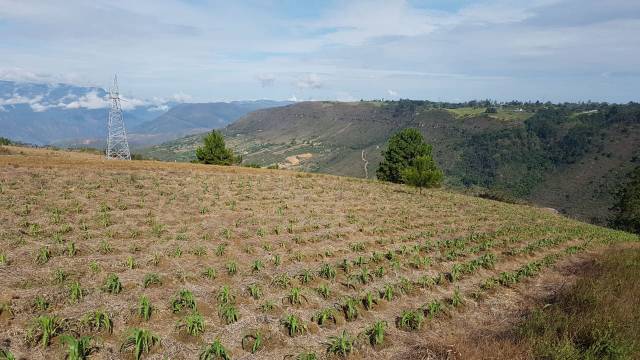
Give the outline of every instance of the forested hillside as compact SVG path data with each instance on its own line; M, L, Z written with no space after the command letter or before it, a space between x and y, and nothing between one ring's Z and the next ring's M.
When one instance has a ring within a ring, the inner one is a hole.
M632 167L640 162L640 104L615 105L595 103L563 104L513 102L505 104L493 104L487 101L456 104L402 100L395 102L359 102L353 103L309 102L253 112L230 125L224 131L230 144L243 155L245 163L255 163L265 166L278 163L280 167L360 177L368 176L373 177L386 142L392 133L411 126L419 129L434 148L434 157L444 171L448 185L503 199L522 199L553 208L581 219L603 224L610 215L609 209L613 203L612 195ZM145 154L162 159L190 160L202 135L196 135L149 149Z

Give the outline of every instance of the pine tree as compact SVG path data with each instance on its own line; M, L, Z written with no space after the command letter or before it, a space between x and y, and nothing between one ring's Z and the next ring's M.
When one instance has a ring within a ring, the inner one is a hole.
M233 153L232 150L226 147L222 134L219 131L213 130L204 138L204 144L196 149L196 162L205 164L226 165L231 165L240 161Z
M400 172L405 183L412 186L418 187L421 194L422 188L440 187L443 178L443 174L441 170L437 168L435 162L431 156L421 156L412 161L412 165L404 169Z
M424 156L428 158L432 158L432 148L430 144L425 143L422 135L417 129L411 128L407 128L397 133L390 138L387 148L383 153L384 158L377 170L376 175L379 180L389 181L396 183L403 183L402 170L412 165L412 162L419 157Z

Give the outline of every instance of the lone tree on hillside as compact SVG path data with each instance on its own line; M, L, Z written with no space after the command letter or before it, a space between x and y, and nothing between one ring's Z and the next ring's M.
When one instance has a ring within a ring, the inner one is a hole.
M388 148L382 152L384 158L376 172L377 179L398 183L405 183L410 178L413 180L417 179L415 173L421 173L419 177L423 178L440 179L436 182L431 182L421 187L427 187L438 186L442 179L442 173L437 167L432 157L432 147L424 141L422 134L417 129L407 128L393 135L389 141ZM403 171L410 167L414 167L415 172L410 173L408 178L403 175ZM416 163L417 159L422 157L426 158L421 160L419 165Z
M418 189L421 194L422 188L439 187L441 184L443 178L443 174L441 170L437 168L435 162L431 156L420 156L412 161L412 165L406 168L401 171L402 178L406 184L420 188Z
M232 150L226 147L222 134L219 131L213 130L205 136L203 146L196 148L196 163L223 165L231 165L239 162L240 159L233 154Z
M640 234L640 167L636 167L629 175L627 184L621 188L619 192L616 195L617 200L612 209L614 211L615 215L610 224L615 227L623 230Z

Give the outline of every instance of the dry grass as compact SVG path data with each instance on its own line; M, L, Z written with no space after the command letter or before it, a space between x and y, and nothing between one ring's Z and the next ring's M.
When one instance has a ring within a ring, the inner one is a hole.
M418 194L406 187L354 179L271 170L140 161L130 162L106 161L95 155L9 147L9 154L0 155L0 259L6 259L0 265L0 347L32 359L61 358L65 350L56 335L48 348L28 340L30 326L39 315L48 314L61 318L61 331L95 337L95 358L121 358L120 346L132 328L149 329L162 340L146 358L195 358L205 346L218 338L234 359L247 356L270 359L307 351L324 357L329 339L346 331L356 339L351 358L389 358L418 343L429 333L447 328L450 318L464 318L474 307L504 298L516 283L480 288L489 279L500 279L502 273L515 275L518 283L526 283L560 259L613 242L638 240L635 236L576 222L535 208L507 204L436 190ZM369 291L378 299L368 311L358 303L358 317L349 321L338 310L335 323L319 327L310 318L320 310L344 304L347 298L360 299ZM205 323L203 335L189 336L175 326L191 313L188 308L174 313L170 303L181 290L189 290ZM99 309L110 315L114 332L96 331L81 326L82 317ZM394 324L404 309L425 312L423 328L413 331L398 329ZM372 347L364 334L379 319L388 323L384 345ZM309 330L291 338L280 321L289 314L298 316ZM257 331L263 335L264 346L253 355L242 348L242 338ZM154 309L148 322L138 318L139 299L145 295ZM123 287L119 293L104 290L109 274L115 274ZM336 268L336 278L323 278L317 273L324 263ZM377 295L389 284L396 294L391 301L379 299ZM70 301L69 287L77 281L82 291L77 301ZM487 254L495 254L496 264L485 267L476 260ZM459 288L465 305L454 307L451 302L455 288ZM234 322L221 316L232 305L240 317ZM260 285L262 296L255 300L247 290L250 285ZM440 303L441 311L430 317L427 304ZM229 290L228 304L222 304L218 297L226 285ZM159 281L143 287L147 274L157 274ZM315 290L325 284L331 291L326 299ZM294 287L300 289L299 301L288 301ZM253 266L257 259L264 265L257 270ZM49 305L45 308L37 297L43 297ZM300 276L309 269L315 277ZM47 250L49 259L36 257ZM445 351L433 345L432 352Z

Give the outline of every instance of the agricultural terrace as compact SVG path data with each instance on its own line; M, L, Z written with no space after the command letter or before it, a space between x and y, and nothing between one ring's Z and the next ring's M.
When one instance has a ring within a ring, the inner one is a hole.
M408 187L349 178L284 171L144 161L107 161L96 155L5 146L0 163L0 348L30 359L63 358L68 351L91 353L91 358L207 359L226 358L281 359L288 355L302 359L347 356L353 358L392 358L418 342L429 332L446 326L450 319L464 317L485 301L499 301L505 292L521 288L565 258L612 243L638 240L635 236L570 220L545 210L464 196L443 190L416 191Z

